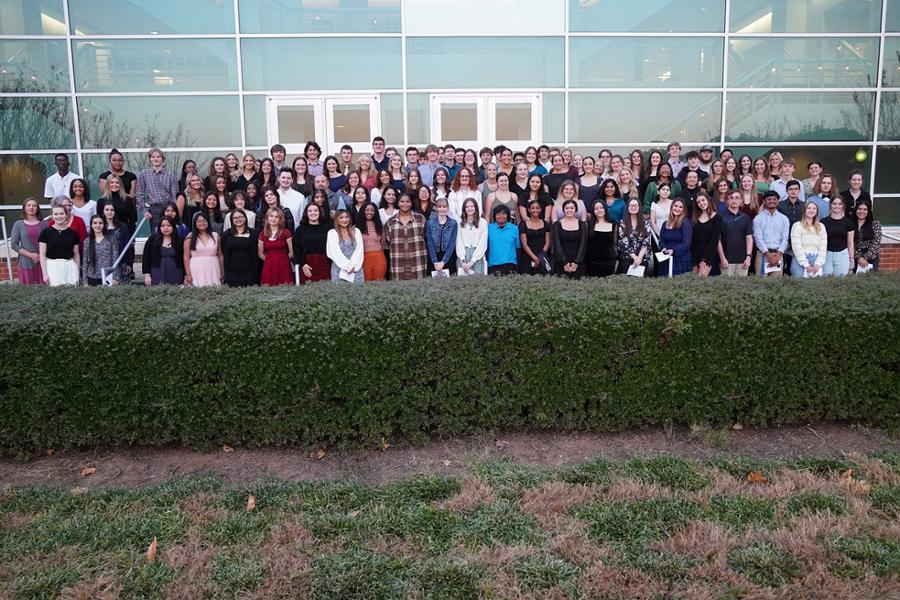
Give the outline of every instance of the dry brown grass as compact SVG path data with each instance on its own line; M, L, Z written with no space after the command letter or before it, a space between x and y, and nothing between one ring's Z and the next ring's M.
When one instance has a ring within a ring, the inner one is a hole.
M881 460L876 458L866 458L860 457L855 461L861 466L861 474L864 479L872 483L881 484L900 485L900 473L898 473L887 464Z
M480 478L474 477L463 479L460 492L456 495L438 504L439 508L455 511L469 511L492 503L495 499L493 491Z
M837 483L818 477L810 471L795 471L787 469L780 469L773 476L768 484L752 484L748 483L743 486L744 493L763 499L780 499L798 493L806 491L816 491L826 494L840 494L841 490Z
M58 600L119 600L121 592L121 586L115 576L104 574L98 574L93 580L85 582L81 582L69 588L61 590Z
M3 531L13 533L22 529L32 522L36 515L15 511L11 511L4 516L4 518L0 519L0 531Z
M543 525L551 524L573 507L587 503L600 492L600 488L593 486L589 486L559 482L549 482L535 488L531 488L525 491L520 500L520 505L523 512L534 517Z
M623 478L616 478L611 483L603 492L602 497L607 500L614 501L635 501L644 500L652 498L669 497L673 494L669 489L655 484L650 484Z
M573 564L584 565L610 558L614 552L611 548L594 544L585 533L586 526L585 522L572 519L557 522L556 535L544 546L551 552L557 554Z
M651 600L668 591L670 585L651 579L648 575L633 569L608 566L600 561L589 566L579 580L579 587L586 598L627 598L631 600Z
M215 549L206 545L196 531L191 531L181 543L160 550L161 559L167 565L176 570L176 578L167 586L166 597L170 600L192 600L215 597L215 587L211 580L212 560L216 553Z
M181 501L181 509L191 520L192 524L197 525L203 525L224 518L229 514L227 509L219 506L215 506L216 495L209 492L201 492L189 496Z
M772 592L772 597L781 600L889 600L900 598L900 582L896 578L893 582L883 579L848 580L837 577L828 572L825 564L811 564L805 568L801 577L794 581Z
M707 558L717 555L726 555L735 548L743 544L746 540L746 536L737 536L733 534L724 526L706 521L697 521L690 524L667 540L652 543L650 547L656 549L675 553L696 558Z
M511 563L520 561L525 558L539 553L539 549L532 546L524 545L511 546L503 545L498 546L483 548L477 551L474 555L477 561L489 569L495 570L499 570Z

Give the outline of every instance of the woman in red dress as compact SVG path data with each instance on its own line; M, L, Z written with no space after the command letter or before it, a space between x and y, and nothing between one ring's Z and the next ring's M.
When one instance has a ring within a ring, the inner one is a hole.
M270 208L266 213L266 223L260 234L258 244L258 254L263 263L260 281L262 285L274 286L279 285L293 284L291 261L293 257L292 238L291 233L285 229L283 212L276 208Z

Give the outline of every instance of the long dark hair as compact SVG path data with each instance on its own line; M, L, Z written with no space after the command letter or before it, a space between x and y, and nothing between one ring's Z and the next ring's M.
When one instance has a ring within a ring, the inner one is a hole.
M379 215L378 207L372 201L366 201L357 213L356 226L364 235L368 230L368 221L365 216L366 209L370 206L375 210L375 215L372 221L378 235L381 236L383 229L380 216Z
M165 216L160 219L160 226L163 222L167 222L171 225L173 230L171 236L173 249L178 244L182 242L178 233L178 224L175 219ZM159 250L162 246L164 237L161 231L158 227L153 239L153 243L154 249Z
M631 198L626 205L626 210L622 222L623 228L626 236L630 235L632 231L636 231L642 237L648 233L644 223L644 219L640 209L636 216L637 227L632 227L631 220L631 215L628 211L628 207L632 202L636 202L641 209L641 202L636 198Z
M193 216L192 223L191 239L190 248L192 251L196 249L197 240L199 236L199 232L197 228L197 221L202 217L206 221L208 226L206 232L212 239L213 237L212 223L208 215L202 212L198 212Z
M874 219L872 204L866 200L861 200L854 209L853 220L857 225L857 229L860 235L865 234L866 239L874 237L873 223ZM867 215L862 227L858 227L858 218L856 213L860 205L865 205L867 208Z
M175 220L175 227L181 224L181 218L178 209L177 203L173 201L167 201L163 212L169 208L173 208L176 215Z
M92 267L96 268L96 235L93 229L92 224L95 219L100 219L104 227L105 232L105 219L101 216L96 214L91 217L88 229L88 238L89 242L88 247L88 254L90 258L89 263Z
M218 195L216 191L209 191L204 194L203 204L200 212L206 216L211 226L212 221L221 222L223 221L220 207ZM207 205L207 199L213 196L216 200L216 205L212 210Z

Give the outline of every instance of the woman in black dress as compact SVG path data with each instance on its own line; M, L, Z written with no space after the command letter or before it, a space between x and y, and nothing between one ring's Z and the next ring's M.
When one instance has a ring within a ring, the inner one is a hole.
M617 256L617 233L616 224L609 219L605 202L596 202L593 207L593 211L588 220L588 235L585 259L585 267L586 275L590 277L605 277L611 275L615 272Z
M223 256L225 284L232 287L242 287L256 285L258 281L257 234L248 225L247 213L242 209L238 208L231 212L231 227L222 234L221 249Z
M553 224L553 247L554 269L555 274L574 279L580 279L584 272L584 260L586 251L587 233L587 224L577 218L576 213L578 206L575 200L569 199L564 201L562 205L563 217Z
M530 201L527 206L527 217L519 223L520 243L522 250L519 263L519 273L529 275L544 274L548 273L549 259L549 252L551 244L550 228L543 217L544 207L541 201L536 199ZM541 176L536 176L539 180Z
M716 205L704 191L697 196L693 213L692 226L691 254L693 266L693 272L703 277L720 275L720 265L725 252L720 249L723 224L722 218L717 214Z

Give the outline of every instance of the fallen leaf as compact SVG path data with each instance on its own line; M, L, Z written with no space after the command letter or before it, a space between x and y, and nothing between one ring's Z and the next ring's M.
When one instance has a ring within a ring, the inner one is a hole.
M349 513L350 517L354 518L358 516L360 513L360 511L358 510L354 510Z
M222 450L227 453L233 452L234 450L234 448L228 445L223 445Z
M854 472L852 468L848 468L847 470L842 473L841 472L840 478L843 480L847 480L852 479Z
M326 456L326 452L322 449L318 449L318 450L314 452L312 456L318 460L322 460Z
M52 448L47 448L46 452L47 456L52 456L54 453L54 449Z
M81 469L80 474L82 477L86 477L92 475L97 472L95 467L85 467Z
M450 460L444 460L443 462L443 466L448 467L452 464Z
M385 450L391 447L391 444L387 442L385 438L383 436L380 441L380 445L382 450Z
M739 423L735 423L732 427L733 430L741 430L743 429L743 425Z
M495 443L495 447L499 449L503 449L508 446L509 442L501 440L497 440Z
M145 554L145 559L147 563L154 563L157 555L157 550L158 546L156 537L154 537Z
M79 486L75 486L77 487L73 487L70 491L71 494L77 496L82 494L88 491L87 488Z
M246 507L246 511L248 512L252 512L256 507L256 500L254 495L249 495L247 500Z
M747 478L748 482L756 484L760 484L768 482L768 479L759 471L753 471L748 474Z

